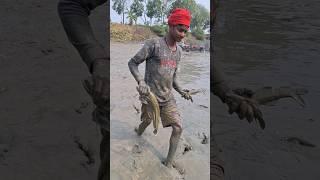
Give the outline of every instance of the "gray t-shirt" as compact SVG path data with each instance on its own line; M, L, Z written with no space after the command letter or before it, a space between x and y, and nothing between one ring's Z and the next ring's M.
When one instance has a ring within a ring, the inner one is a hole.
M146 83L150 88L151 90L156 96L160 104L160 105L173 99L174 99L172 91L174 78L176 78L176 75L181 56L181 48L177 45L176 51L172 51L168 46L164 38L154 38L146 41L144 45L138 52L129 62L129 66L137 66L145 61L146 61L146 67L144 79ZM139 72L131 69L134 69L130 67L131 72L137 81L143 80Z

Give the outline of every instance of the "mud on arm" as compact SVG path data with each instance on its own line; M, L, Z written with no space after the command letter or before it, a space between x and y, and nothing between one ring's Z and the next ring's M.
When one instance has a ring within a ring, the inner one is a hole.
M144 45L137 53L134 57L129 60L128 65L130 71L133 76L139 85L140 83L140 82L144 81L144 79L140 72L139 73L138 66L145 61L150 58L154 50L154 43L152 43L152 41L148 40L150 41L146 41Z
M105 51L103 46L96 40L89 22L89 18L90 12L98 6L104 4L108 0L60 0L58 4L58 12L64 28L70 41L73 45L78 51L82 59L88 67L91 74L93 70L93 62L96 60L101 60L107 62L108 60L107 52Z
M177 66L174 73L173 78L173 88L180 94L184 93L183 92L183 90L178 82L178 79L177 72L179 69L179 61L177 61Z
M213 81L210 83L214 83L210 86L213 87L213 91L214 95L218 96L222 101L223 102L225 103L226 99L228 93L231 93L231 89L228 84L226 80L224 79L223 75L218 69L215 65L213 68Z

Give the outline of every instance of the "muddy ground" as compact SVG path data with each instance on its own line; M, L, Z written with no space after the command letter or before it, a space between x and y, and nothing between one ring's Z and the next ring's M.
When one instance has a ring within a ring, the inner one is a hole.
M138 137L133 130L140 122L140 113L135 109L140 109L141 106L136 89L137 84L130 72L127 64L129 59L142 47L142 43L129 43L125 44L119 43L112 43L111 46L111 147L111 179L153 179L157 180L166 179L209 179L209 151L210 145L201 143L205 134L209 139L209 121L210 117L209 88L209 59L210 57L208 53L183 53L179 75L182 88L195 89L200 89L203 91L193 97L194 103L184 100L175 92L177 104L182 116L183 122L183 134L176 155L176 162L181 166L177 168L169 169L160 163L166 158L169 144L169 140L171 133L171 128L160 128L156 137L152 132L152 125L148 127L142 137ZM139 70L144 75L144 63ZM184 172L180 172L183 167ZM189 146L193 149L188 150Z
M0 107L0 169L1 179L7 180L24 179L42 180L47 179L53 180L70 179L95 179L98 168L99 160L98 148L101 136L98 128L91 120L91 112L93 107L90 99L82 87L81 80L90 74L76 51L68 41L57 14L57 1L40 1L36 0L26 1L15 1L5 0L0 2ZM106 5L95 10L91 16L93 26L98 38L103 45L106 41L105 25L106 13ZM90 162L77 141L90 151L95 163Z

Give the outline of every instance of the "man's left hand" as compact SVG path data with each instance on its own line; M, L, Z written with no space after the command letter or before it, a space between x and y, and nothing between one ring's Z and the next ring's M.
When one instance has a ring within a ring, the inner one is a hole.
M192 103L193 101L192 96L191 96L189 92L191 92L189 90L185 89L180 92L181 96L187 100L191 100Z

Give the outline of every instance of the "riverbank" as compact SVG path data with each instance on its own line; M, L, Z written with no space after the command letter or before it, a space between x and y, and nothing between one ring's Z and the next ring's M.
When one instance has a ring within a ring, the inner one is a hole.
M136 25L127 25L116 23L111 23L110 26L110 37L112 42L141 42L148 39L165 35L165 26L156 26ZM199 40L194 36L190 33L188 33L186 37L183 39L186 44L195 45L200 45L209 44L208 40Z

